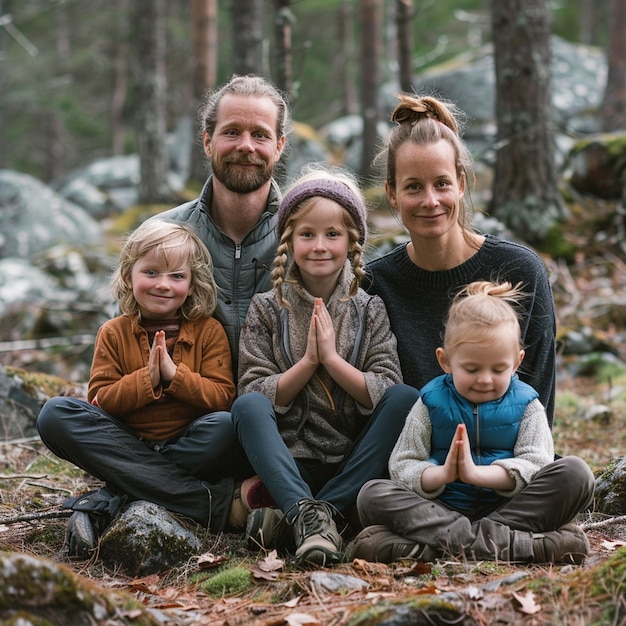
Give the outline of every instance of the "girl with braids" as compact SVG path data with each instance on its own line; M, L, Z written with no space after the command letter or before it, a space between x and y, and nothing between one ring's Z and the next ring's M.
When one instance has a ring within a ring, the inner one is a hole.
M441 557L544 563L582 564L590 545L581 527L569 522L593 500L594 475L579 457L569 456L554 460L553 441L537 391L519 379L516 373L525 356L516 308L527 298L520 285L475 281L457 295L449 311L442 347L436 349L436 358L444 373L422 388L420 398L411 411L389 461L390 480L373 480L364 485L356 501L364 528L348 549L351 556L387 563L403 557L429 561Z
M401 381L396 345L382 299L367 294L358 286L363 275L362 258L367 232L365 201L357 185L346 172L316 169L305 174L288 189L277 214L278 248L273 270L274 290L253 297L240 339L239 372L239 397L231 408L236 434L258 476L279 508L256 508L248 496L243 498L247 509L252 509L246 519L250 547L293 547L297 561L324 565L342 560L342 540L333 516L349 513L360 487L371 478L385 476L389 454L401 430L407 410L397 410L380 400L387 389Z
M459 135L460 112L454 106L431 97L399 95L399 103L391 116L396 124L376 161L385 169L385 187L388 200L410 235L410 241L368 264L363 287L371 294L379 295L385 303L393 331L399 339L398 350L405 384L419 389L442 372L436 357L436 349L443 330L443 322L453 296L466 285L477 280L507 281L514 285L521 283L525 295L521 324L526 356L518 376L537 390L551 427L554 413L556 323L552 293L544 263L535 252L517 243L478 233L470 224L471 217L464 201L470 182L471 155Z

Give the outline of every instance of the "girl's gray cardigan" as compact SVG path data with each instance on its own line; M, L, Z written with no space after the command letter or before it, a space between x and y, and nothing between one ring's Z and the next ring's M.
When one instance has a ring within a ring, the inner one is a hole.
M290 308L279 305L275 290L253 296L240 339L239 370L239 394L258 392L266 396L273 404L280 433L294 458L314 459L327 463L340 463L374 410L358 404L337 385L322 366L289 406L276 406L276 390L279 377L303 356L306 350L307 336L315 299L300 284L296 266L292 262L283 285L283 295ZM387 388L402 381L395 337L391 331L385 306L379 296L371 296L360 288L354 297L348 298L349 288L354 274L347 260L337 286L327 305L335 329L338 354L363 372L368 392L375 408Z

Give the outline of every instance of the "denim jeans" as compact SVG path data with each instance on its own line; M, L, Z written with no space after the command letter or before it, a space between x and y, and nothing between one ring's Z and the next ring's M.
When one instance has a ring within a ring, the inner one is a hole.
M283 512L296 511L295 505L299 500L312 498L330 503L340 512L344 514L355 505L358 492L364 483L371 479L388 476L388 459L405 422L406 416L419 397L419 391L409 386L401 384L389 388L378 404L368 422L340 464L315 469L309 460L294 459L280 435L276 414L270 401L263 394L255 393L244 394L236 400L231 410L235 432L251 464Z

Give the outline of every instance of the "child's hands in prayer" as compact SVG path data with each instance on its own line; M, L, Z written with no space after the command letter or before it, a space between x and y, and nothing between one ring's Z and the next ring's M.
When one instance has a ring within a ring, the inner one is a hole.
M325 364L337 357L336 341L335 332L330 314L321 298L316 298L313 313L313 318L315 323L317 350L320 363Z
M176 372L176 366L172 360L167 350L164 330L156 331L151 350L148 364L151 382L154 389L161 384L167 386L175 376Z

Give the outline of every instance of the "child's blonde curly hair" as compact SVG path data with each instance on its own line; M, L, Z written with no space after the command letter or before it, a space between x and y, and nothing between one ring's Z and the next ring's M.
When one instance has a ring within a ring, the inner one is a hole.
M190 294L181 307L181 314L185 319L193 320L212 315L217 305L217 287L213 275L213 263L210 254L201 239L187 227L179 223L166 220L149 220L141 225L127 237L120 252L119 261L110 281L110 285L113 296L118 303L122 314L131 316L139 312L139 306L134 296L131 277L133 268L138 259L154 249L168 260L173 259L175 264L188 263L191 273Z

